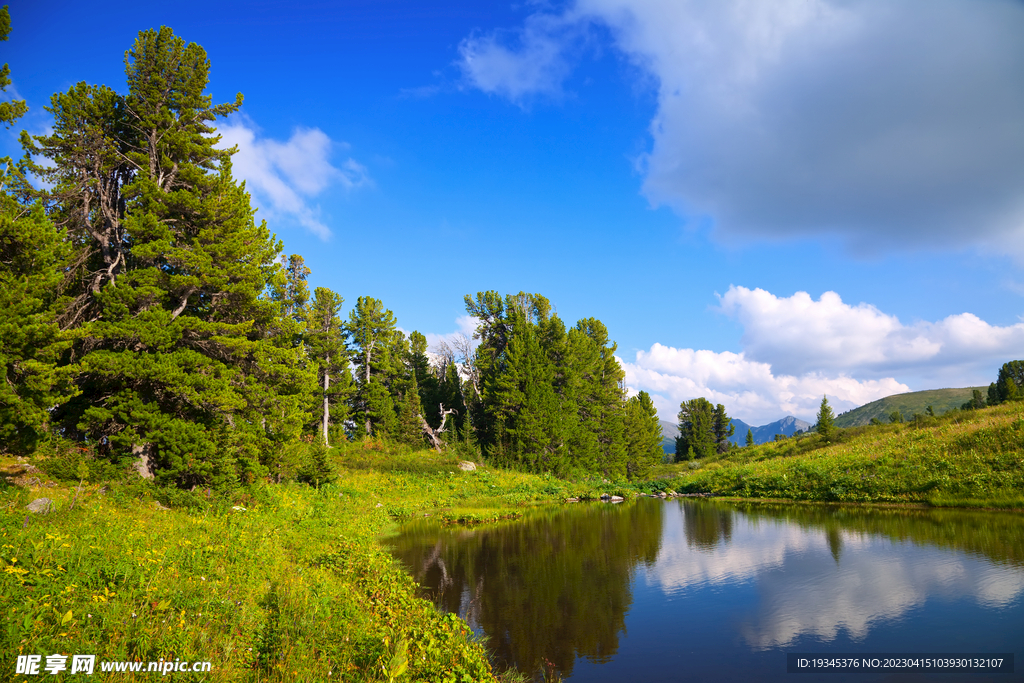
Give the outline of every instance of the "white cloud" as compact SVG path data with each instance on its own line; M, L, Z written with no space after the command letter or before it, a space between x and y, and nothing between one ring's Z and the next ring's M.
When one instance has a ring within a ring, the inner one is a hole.
M347 191L372 184L367 169L352 158L347 158L338 168L329 161L334 147L347 148L346 144L333 142L323 131L315 128L296 128L287 143L261 137L258 128L245 116L234 116L216 131L222 136L218 148L237 146L239 151L233 156L234 175L244 179L255 204L264 210L267 218L285 217L293 220L323 239L329 238L332 231L320 220L319 207L309 201L333 185L339 185Z
M570 71L571 53L579 42L570 26L583 30L591 23L607 26L618 49L657 82L658 107L650 128L654 146L644 158L644 193L653 203L668 205L697 225L710 218L718 238L730 241L835 233L857 250L975 246L1024 258L1024 87L1019 76L1024 70L1024 4L1011 0L911 0L899 3L874 0L578 0L561 14L537 12L524 22L516 49L507 48L507 32L473 36L464 41L462 66L470 83L518 102L533 93L558 93Z
M576 32L574 22L564 17L540 13L527 17L522 30L511 32L475 33L462 41L458 48L460 59L458 63L468 84L485 92L502 96L514 102L522 102L525 97L539 93L558 96L561 84L571 69L564 53Z
M715 403L724 403L730 415L757 426L791 415L813 422L823 396L827 395L834 410L841 412L890 395L909 391L910 387L892 378L861 380L842 374L810 373L798 376L774 373L770 364L748 360L744 353L720 352L705 350L679 349L655 343L649 351L638 351L635 363L619 360L626 372L626 385L650 392L662 419L673 421L682 401L702 396Z
M764 290L732 286L720 299L721 311L739 320L744 329L742 343L746 356L752 360L767 363L776 371L793 374L813 372L849 372L861 377L876 377L895 374L907 375L952 374L977 382L990 375L1003 363L1019 355L1024 346L1024 323L1001 327L991 325L970 313L953 314L937 322L917 321L908 325L868 304L849 305L843 302L836 292L824 292L816 302L805 292L798 292L790 297L778 297Z
M1019 356L1024 346L1024 322L1002 327L991 325L969 312L951 316L936 322L918 321L908 325L868 304L848 305L834 292L825 292L817 301L804 291L782 298L763 290L732 286L720 299L720 310L743 324L742 353L686 349L656 343L647 351L639 351L632 362L622 361L629 387L649 391L663 419L673 420L681 401L701 396L725 405L731 415L758 426L790 414L812 422L824 394L838 413L890 395L920 389L988 384L1000 365Z

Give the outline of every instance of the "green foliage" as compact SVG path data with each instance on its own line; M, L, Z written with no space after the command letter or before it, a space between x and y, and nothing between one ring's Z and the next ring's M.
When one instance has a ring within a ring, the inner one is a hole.
M954 409L959 409L964 402L970 400L974 389L980 387L966 387L929 390L895 395L883 398L839 415L835 416L835 425L839 428L845 428L869 425L874 418L887 423L892 412L897 409L904 415L926 412L927 406L931 405L935 413L940 415Z
M818 412L816 430L826 441L830 441L833 437L836 428L834 422L834 415L825 395L823 399Z
M22 117L29 110L24 100L0 101L0 122L9 127L18 119ZM8 7L6 4L0 11L0 41L7 41L11 30ZM9 65L5 63L0 69L0 92L5 92L11 84Z
M637 395L627 400L625 407L624 429L627 440L627 456L626 475L632 481L642 480L648 476L655 465L661 461L663 456L661 430L656 409L649 395L641 390Z
M397 391L393 393L392 388L398 389L404 374L405 340L401 332L397 330L394 315L390 310L385 309L381 301L368 297L360 297L350 314L346 329L356 348L353 354L355 366L355 389L352 399L352 418L355 424L357 437L370 436L389 438L395 435L397 430L397 416L395 402Z
M996 381L989 388L989 405L996 405L1009 401L1015 401L1024 398L1024 360L1014 360L1006 363L1001 367Z
M682 402L678 416L678 427L679 435L676 440L676 461L699 459L710 457L718 452L715 429L716 409L707 399L702 397Z
M582 319L569 331L543 295L522 293L501 297L493 291L465 297L467 312L478 320L475 336L481 343L467 363L470 379L464 394L477 442L493 462L537 472L552 472L564 476L572 472L600 472L607 477L625 477L630 466L629 437L625 428L626 397L622 386L623 372L614 356L616 345L609 340L606 327L595 318Z
M755 445L752 430L748 428L745 442L745 446L748 447Z
M319 417L318 428L328 446L332 424L344 424L348 413L348 401L354 393L355 388L349 365L349 351L347 345L346 330L338 314L344 300L341 296L326 288L317 287L314 292L313 300L305 314L307 325L304 340L307 356L317 367L318 404L314 412Z
M1024 420L1018 403L966 413L957 411L917 421L841 430L836 433L836 442L828 443L817 433L730 452L712 463L720 467L685 470L667 484L680 491L798 500L868 502L924 502L939 505L1019 506L1023 500L1019 492L1024 489Z
M49 169L34 168L55 188L45 196L55 205L54 216L67 226L73 243L81 245L72 271L74 296L62 320L74 330L73 362L67 370L75 376L80 395L55 409L54 415L65 435L86 438L115 460L131 452L147 456L161 482L183 486L229 486L266 474L261 461L276 445L297 437L314 377L301 363L301 350L294 343L295 328L272 293L285 275L277 262L281 247L263 224L255 224L248 194L231 176L230 151L218 150L211 122L238 109L242 101L214 106L205 91L210 65L201 47L186 43L166 28L142 32L126 59L128 93L124 97L106 88L78 85L52 99L53 133L26 141L30 149L53 162Z

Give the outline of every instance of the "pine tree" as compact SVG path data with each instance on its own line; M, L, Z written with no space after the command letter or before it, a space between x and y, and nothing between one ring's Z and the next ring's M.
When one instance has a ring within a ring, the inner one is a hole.
M648 476L653 467L662 460L664 452L661 447L662 438L661 429L656 410L650 397L646 392L642 391L626 401L624 425L627 442L627 453L626 474L630 480L642 479Z
M21 172L8 157L0 160L0 312L0 426L0 444L12 449L30 451L47 430L50 408L69 398L72 391L56 366L60 355L67 345L56 323L56 314L63 282L63 271L69 255L64 236L46 216L41 202L28 200L24 196L27 185ZM28 110L23 101L0 101L0 122L9 126ZM7 40L11 27L6 5L0 12L0 41ZM0 92L4 92L11 83L6 63L0 70Z
M745 445L748 447L755 445L754 437L753 436L752 431L748 426L748 432L747 430Z
M713 428L716 449L718 453L724 453L729 449L730 445L729 438L733 436L735 432L735 426L731 424L731 420L727 415L723 404L717 404L714 415Z
M248 195L231 175L230 151L215 149L218 138L209 123L238 109L242 100L214 107L205 91L210 65L201 46L186 43L167 27L143 32L126 56L127 96L81 84L53 98L54 133L36 138L39 153L53 161L55 215L81 245L79 291L65 324L76 327L73 371L82 394L55 411L69 435L78 432L115 457L131 452L141 456L140 466L155 466L159 480L180 485L226 485L266 474L260 457L298 434L312 378L303 367L301 349L280 342L281 306L267 295L282 272L277 262L281 247L263 224L255 224Z
M682 402L678 416L678 430L679 434L676 440L676 462L699 458L704 458L715 454L717 450L714 430L715 408L707 399L702 397Z
M308 357L315 364L317 373L319 429L326 446L330 447L331 424L344 424L347 413L347 401L355 389L350 370L345 328L338 314L345 299L327 288L318 287L314 290L313 299L306 312L305 346Z
M374 436L391 439L397 428L397 416L395 402L391 387L402 370L395 365L401 364L405 355L401 350L405 338L396 328L396 322L392 312L384 308L382 302L370 297L359 297L350 315L346 328L355 346L354 358L356 387L352 400L352 416L355 423L357 436Z
M827 441L831 441L834 437L835 433L834 416L833 412L827 400L827 396L824 395L817 416L817 422L816 431Z

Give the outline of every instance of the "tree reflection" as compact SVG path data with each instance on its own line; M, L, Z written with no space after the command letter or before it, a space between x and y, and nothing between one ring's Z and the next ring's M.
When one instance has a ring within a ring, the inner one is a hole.
M732 535L734 510L712 504L687 504L680 499L679 503L683 510L684 531L688 545L704 551L713 551L720 542L728 543Z
M634 568L640 563L653 566L661 544L663 505L654 501L641 501L627 505L591 504L537 514L511 524L474 530L447 531L425 525L407 528L394 542L394 551L441 609L458 614L488 637L487 646L494 652L499 665L512 666L528 674L554 669L568 677L578 656L606 662L618 649L619 635L625 628L625 616L632 602L631 581Z

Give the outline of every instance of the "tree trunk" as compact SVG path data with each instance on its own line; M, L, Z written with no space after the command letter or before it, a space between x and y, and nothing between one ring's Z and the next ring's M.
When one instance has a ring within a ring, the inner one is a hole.
M151 468L151 458L152 444L147 443L145 444L136 444L132 446L132 454L137 458L132 467L145 479L153 479L154 475Z
M328 433L329 425L329 401L328 397L329 381L329 373L327 369L330 363L330 357L328 353L325 360L323 391L323 405L322 428L324 443L329 449L329 437Z

